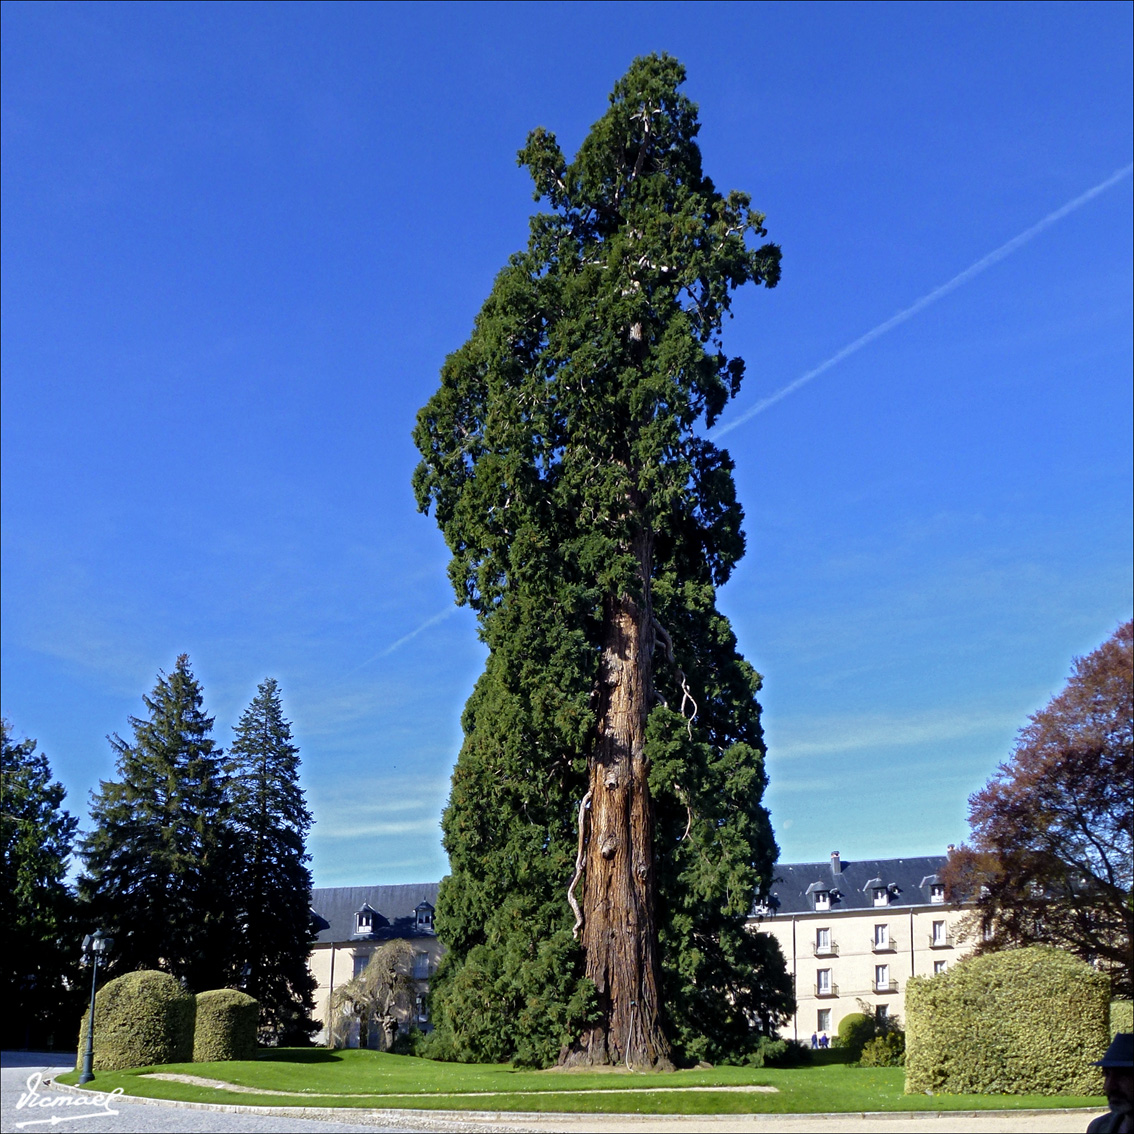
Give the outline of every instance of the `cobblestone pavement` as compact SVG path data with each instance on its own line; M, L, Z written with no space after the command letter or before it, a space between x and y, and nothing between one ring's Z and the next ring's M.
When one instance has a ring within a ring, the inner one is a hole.
M102 1107L46 1102L74 1095L49 1083L51 1076L73 1068L73 1062L46 1054L5 1052L0 1055L0 1129L6 1134L67 1126L77 1130L118 1134L336 1134L390 1134L425 1131L459 1134L706 1134L868 1134L875 1131L890 1134L1073 1134L1084 1131L1094 1113L1077 1110L934 1114L890 1113L875 1114L666 1116L424 1112L356 1111L297 1118L293 1110L225 1108L131 1100L105 1100Z

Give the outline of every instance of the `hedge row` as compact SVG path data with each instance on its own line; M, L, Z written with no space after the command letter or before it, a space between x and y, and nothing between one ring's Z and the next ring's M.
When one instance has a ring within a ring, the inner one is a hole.
M196 997L182 989L178 981L166 973L142 969L109 981L96 995L96 1021L93 1070L108 1071L162 1064L254 1058L259 1003L244 993L227 989L205 992ZM89 1010L84 1014L80 1029L77 1067L81 1069L89 1024Z
M1101 1072L1090 1063L1099 1058L1109 1042L1110 979L1069 953L1046 947L1031 947L965 959L945 972L932 977L910 978L906 995L906 1092L1095 1095L1102 1093Z

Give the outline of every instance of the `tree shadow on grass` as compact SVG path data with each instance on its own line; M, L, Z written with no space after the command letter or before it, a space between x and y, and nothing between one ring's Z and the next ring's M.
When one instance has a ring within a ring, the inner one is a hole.
M342 1051L325 1048L313 1048L272 1048L262 1049L257 1056L259 1060L273 1062L303 1064L307 1065L337 1063L342 1061Z

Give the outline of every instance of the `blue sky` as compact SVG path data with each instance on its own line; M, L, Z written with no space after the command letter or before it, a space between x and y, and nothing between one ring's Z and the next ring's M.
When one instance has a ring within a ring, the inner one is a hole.
M317 885L433 881L446 871L437 822L460 738L459 713L484 660L470 613L453 607L442 537L411 499L412 423L510 253L526 241L531 184L514 159L530 128L544 124L573 153L634 55L667 50L685 62L707 170L720 187L748 190L785 255L780 287L738 296L725 345L748 360L747 384L721 423L747 514L748 554L719 598L746 655L764 675L772 818L785 860L935 853L966 835L966 801L1008 754L1016 729L1063 684L1073 655L1090 651L1131 614L1132 7L1128 4L5 4L3 8L3 711L18 733L36 737L85 820L88 791L115 772L107 733L124 732L158 672L188 651L222 742L265 676L278 678L302 753ZM1109 178L1112 182L921 307L916 303ZM761 403L881 327L883 331L759 413Z

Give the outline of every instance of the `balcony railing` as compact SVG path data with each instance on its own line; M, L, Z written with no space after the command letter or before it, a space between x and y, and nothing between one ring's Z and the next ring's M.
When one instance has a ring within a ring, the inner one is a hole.
M942 935L930 935L928 940L929 948L934 949L954 947L954 937L952 933L948 932Z
M839 994L838 986L834 984L822 985L817 984L815 986L815 996L818 998L837 998Z
M884 981L874 981L874 991L877 993L896 993L898 990L898 981L895 979Z
M839 956L839 948L836 942L830 942L826 944L815 943L813 947L814 956L820 957Z
M897 942L894 938L889 938L883 941L871 940L871 948L874 953L893 953L897 951Z

